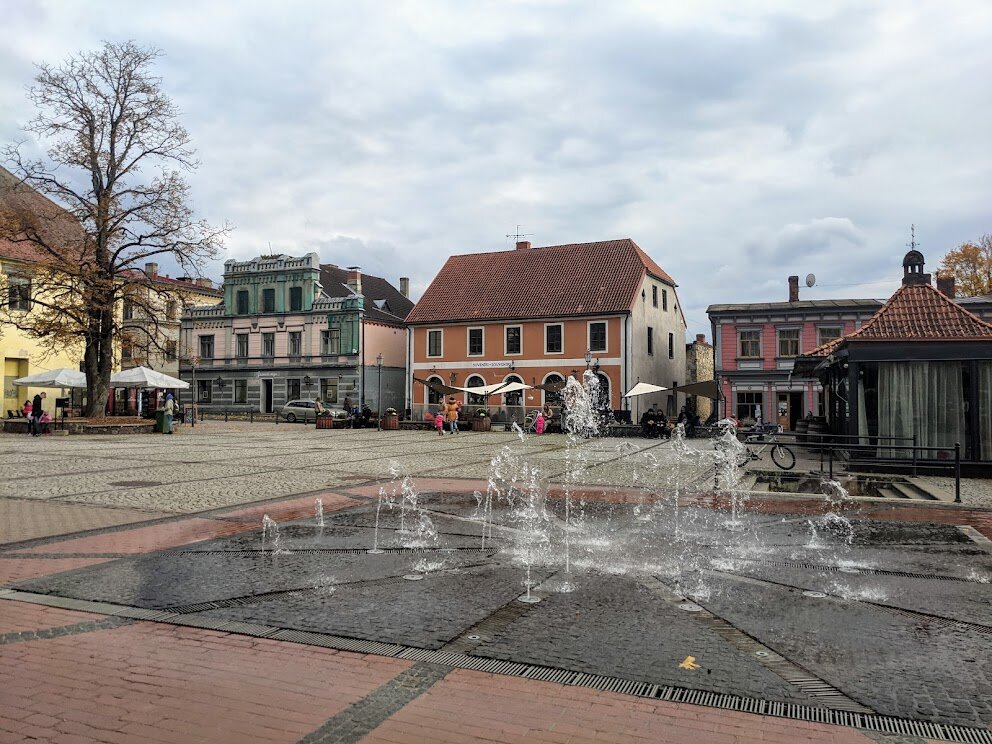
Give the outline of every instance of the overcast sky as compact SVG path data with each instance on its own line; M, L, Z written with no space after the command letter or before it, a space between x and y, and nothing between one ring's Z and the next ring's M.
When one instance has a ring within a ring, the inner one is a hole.
M898 284L911 222L932 271L947 250L992 230L992 44L992 2L684 2L429 1L391 2L80 2L0 0L0 144L24 138L19 129L34 113L24 94L39 62L57 63L79 50L131 39L165 52L156 68L194 140L202 166L191 178L196 209L205 219L236 225L226 245L226 258L317 251L324 262L352 265L393 280L410 275L415 300L449 254L508 249L517 225L536 246L632 237L676 279L691 333L710 331L705 309L710 303L787 300L786 275L815 273L817 284L802 297L887 297ZM205 273L219 280L220 262Z

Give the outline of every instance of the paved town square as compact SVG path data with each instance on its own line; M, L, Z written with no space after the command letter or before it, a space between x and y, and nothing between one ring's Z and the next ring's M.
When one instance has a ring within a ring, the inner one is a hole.
M0 694L0 741L155 741L403 742L418 741L875 741L991 741L990 599L992 512L980 503L985 482L965 481L971 504L750 494L738 508L710 486L685 480L679 501L671 500L671 458L706 457L713 443L691 441L680 456L671 441L521 436L510 431L437 436L428 431L315 430L312 426L206 422L169 436L0 437L0 657L5 683ZM528 481L535 472L547 501L534 512ZM29 472L23 464L44 461L52 466ZM570 550L568 569L555 554ZM563 522L566 498L575 512Z

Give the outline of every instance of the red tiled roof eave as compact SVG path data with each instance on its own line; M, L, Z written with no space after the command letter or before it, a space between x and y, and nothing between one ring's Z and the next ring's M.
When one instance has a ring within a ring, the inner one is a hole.
M646 272L675 287L674 281L630 239L540 247L525 249L450 256L406 320L411 325L442 323L609 315L629 313Z

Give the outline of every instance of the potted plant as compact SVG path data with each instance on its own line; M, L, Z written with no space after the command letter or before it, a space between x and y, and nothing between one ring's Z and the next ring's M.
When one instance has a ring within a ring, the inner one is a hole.
M475 431L491 431L491 420L487 409L483 408L479 408L475 413L475 417L472 423L472 429Z
M397 410L393 407L390 407L384 410L381 428L384 430L399 430L399 419Z

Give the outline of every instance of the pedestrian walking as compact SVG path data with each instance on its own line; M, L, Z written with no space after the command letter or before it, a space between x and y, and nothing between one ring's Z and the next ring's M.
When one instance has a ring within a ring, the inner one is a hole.
M173 396L170 392L166 397L164 408L165 414L163 424L163 434L173 434L173 421L176 410L176 404Z
M30 431L32 436L39 436L41 432L41 426L40 422L43 412L43 401L48 395L44 392L35 395L33 399L30 420Z
M450 396L446 404L444 405L445 417L449 425L450 432L453 434L458 432L458 417L459 407L455 400L454 396Z
M439 409L434 417L434 425L436 429L439 436L443 436L444 430L444 423L445 417L441 410Z

